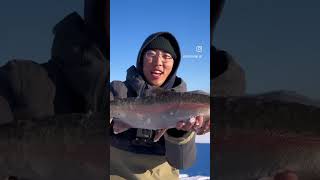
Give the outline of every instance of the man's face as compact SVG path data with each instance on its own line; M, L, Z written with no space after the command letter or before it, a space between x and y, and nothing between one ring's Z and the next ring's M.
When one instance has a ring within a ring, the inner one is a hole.
M165 81L171 72L173 67L174 59L173 61L172 55L164 51L156 49L152 49L154 50L150 50L146 51L143 57L143 72L146 79L148 83L154 86L160 87Z

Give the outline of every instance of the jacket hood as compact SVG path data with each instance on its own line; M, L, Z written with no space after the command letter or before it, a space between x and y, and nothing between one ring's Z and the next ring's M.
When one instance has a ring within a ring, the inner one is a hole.
M214 31L215 26L217 22L218 21L224 6L225 2L225 0L213 0L211 3L211 13L210 11L212 19L211 25L211 27L212 25L211 30Z
M81 16L76 13L73 13L67 16L54 27L54 38L51 50L52 59L48 62L50 67L59 71L58 75L62 77L56 81L65 81L65 85L86 102L87 109L90 109L96 111L100 109L102 96L107 79L107 69L108 64L106 59L100 48L94 40L90 37L85 24Z
M100 49L106 57L108 60L110 55L106 53L109 49L110 29L110 5L109 1L105 0L85 0L84 9L84 19L87 26L90 32L90 36L99 44L100 48Z
M179 67L181 59L181 55L180 48L178 42L174 36L171 33L167 32L158 32L153 34L152 34L148 37L146 39L142 45L138 54L136 65L138 71L142 76L144 78L142 67L142 65L143 55L146 49L147 45L151 43L156 38L161 36L169 40L170 43L174 49L174 50L176 54L176 59L174 59L174 63L173 68L170 74L164 83L161 87L166 88L172 88L175 82L176 77L176 73Z

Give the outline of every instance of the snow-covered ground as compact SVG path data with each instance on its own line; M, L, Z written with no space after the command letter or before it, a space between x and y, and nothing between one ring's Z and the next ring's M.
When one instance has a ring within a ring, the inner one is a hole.
M210 133L207 133L207 134L199 136L196 137L197 153L197 159L194 165L190 168L185 170L181 170L180 173L180 180L206 180L210 179Z
M208 176L189 176L186 174L181 174L180 176L180 180L210 180L210 177Z
M210 133L211 132L207 133L204 135L197 135L196 138L196 143L210 143Z

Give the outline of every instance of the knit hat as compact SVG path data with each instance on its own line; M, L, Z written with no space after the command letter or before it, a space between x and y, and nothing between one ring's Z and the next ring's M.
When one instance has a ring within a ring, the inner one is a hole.
M162 36L159 36L157 37L153 40L145 47L145 51L143 52L145 52L151 49L157 49L162 50L166 52L171 54L174 60L175 58L176 60L177 56L174 49L169 40Z

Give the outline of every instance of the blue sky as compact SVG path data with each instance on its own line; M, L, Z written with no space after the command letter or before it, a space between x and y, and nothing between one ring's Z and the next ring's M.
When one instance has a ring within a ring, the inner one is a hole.
M179 69L177 75L181 77L187 82L188 90L203 90L209 92L210 84L210 53L209 49L210 29L210 0L204 0L200 1L194 0L164 0L160 1L152 0L110 0L110 16L111 20L110 25L110 34L111 38L110 43L110 56L111 60L110 65L110 80L125 80L126 75L126 71L131 65L135 65L139 49L146 38L154 32L165 31L171 32L177 39L180 45L183 58ZM202 53L196 52L196 46L202 46ZM194 55L201 55L201 58L194 57Z

